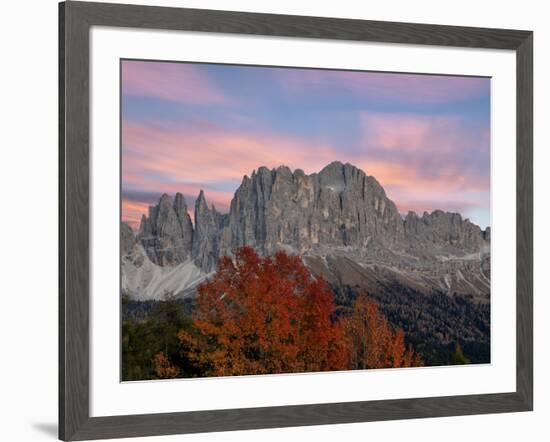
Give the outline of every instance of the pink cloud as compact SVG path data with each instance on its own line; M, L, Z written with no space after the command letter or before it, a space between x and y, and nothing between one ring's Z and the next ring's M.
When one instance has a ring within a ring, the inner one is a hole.
M366 165L370 171L377 168L383 169L376 176L388 177L387 184L419 186L426 182L426 189L434 185L482 191L489 191L489 177L490 135L488 129L457 117L388 113L366 113L361 114L362 139L361 144L363 160L368 161Z
M311 141L260 131L246 133L222 128L214 125L185 129L146 125L125 121L123 125L122 139L125 156L123 167L123 176L127 179L134 170L143 170L158 174L168 181L180 181L183 176L187 183L203 183L235 180L240 182L243 176L262 165L271 168L284 164L290 167L303 167L306 172L315 172L339 156L337 152L332 146L315 140Z
M425 211L430 212L437 209L454 212L458 212L466 216L470 208L489 208L490 200L489 187L457 174L454 170L443 171L438 177L424 176L417 166L410 166L389 161L372 161L367 159L358 161L356 165L362 169L369 175L374 176L384 188L388 197L394 201L400 213L405 214L412 210L420 215Z
M130 201L126 199L122 199L122 221L128 224L136 231L139 227L142 214L147 213L148 209L148 204L142 202Z
M365 95L376 98L393 100L401 102L409 102L433 104L470 99L477 96L484 95L489 92L490 78L452 76L371 72L300 70L284 69L275 72L276 77L284 90L293 95L300 94L316 93L320 91L343 90L356 94Z
M456 141L457 129L461 121L456 117L424 116L388 113L377 113L363 112L360 118L366 144L382 149L401 150L429 150L453 147Z
M228 100L222 90L209 80L206 74L190 64L165 62L153 62L125 60L122 64L122 95L155 98L192 104L227 104Z
M438 177L424 176L416 166L410 166L389 161L379 161L364 159L357 161L356 165L370 175L375 177L381 184L390 198L395 202L400 212L405 213L411 210L421 213L425 210L431 211L436 209L458 211L466 205L477 206L488 205L489 187L477 182L473 182L465 177L457 174L455 170L441 171Z
M455 116L437 116L396 113L363 112L360 116L364 145L379 149L442 152L454 153L462 149L467 149L472 147L489 149L489 132L486 128L482 131L467 128L463 119Z
M402 214L412 210L420 213L437 209L463 212L468 207L488 207L490 186L489 157L490 140L488 130L468 127L466 122L457 117L420 115L393 113L361 113L362 151L357 158L357 165L368 174L377 177Z

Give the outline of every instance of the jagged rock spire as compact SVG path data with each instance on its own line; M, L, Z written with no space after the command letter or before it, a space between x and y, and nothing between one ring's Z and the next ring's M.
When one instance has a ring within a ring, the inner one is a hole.
M214 270L220 255L219 245L222 232L227 215L222 215L218 213L213 205L209 208L202 188L195 202L195 223L194 238L192 248L192 255L197 265L204 270L209 271Z
M177 193L174 200L166 193L160 197L158 204L149 208L149 216L142 215L138 237L151 261L160 265L173 265L189 259L191 255L193 228L183 194Z

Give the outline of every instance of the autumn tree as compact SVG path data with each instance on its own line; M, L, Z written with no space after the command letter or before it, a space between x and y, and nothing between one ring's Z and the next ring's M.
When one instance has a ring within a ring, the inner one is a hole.
M175 378L179 376L180 371L178 367L172 364L164 352L160 352L154 355L153 361L153 365L155 374L157 379L166 379Z
M215 376L336 370L347 368L348 357L346 344L341 323L333 321L334 305L332 292L324 280L312 276L299 257L280 252L270 257L260 257L251 247L244 247L238 251L234 262L226 256L219 261L218 270L212 279L199 287L196 308L193 315L193 330L183 330L178 335L184 353L208 375Z
M406 348L404 340L404 332L400 329L393 331L387 320L380 312L377 305L365 295L360 295L355 302L351 314L343 320L344 333L347 342L349 359L349 369L391 368L416 366L423 365L420 356L414 352L411 346Z

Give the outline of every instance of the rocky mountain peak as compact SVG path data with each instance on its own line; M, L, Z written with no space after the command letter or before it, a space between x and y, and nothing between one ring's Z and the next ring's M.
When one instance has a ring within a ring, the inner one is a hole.
M415 212L410 212L403 218L378 181L352 164L334 161L317 173L307 174L301 169L292 170L284 165L272 169L262 166L252 172L250 176L245 175L232 200L228 214L220 214L213 205L209 208L204 191L200 191L195 203L195 224L191 223L183 194L177 193L173 201L169 195L163 194L156 206L149 207L149 216L142 217L138 239L143 245L152 261L160 265L169 265L182 262L190 258L204 271L213 271L219 258L224 255L231 255L239 248L248 244L266 256L282 249L297 254L322 255L341 252L361 257L383 257L389 259L397 253L410 253L414 255L439 254L461 255L488 249L490 230L484 231L459 214L438 210L418 216Z
M193 232L193 228L185 200L182 194L177 193L174 200L166 193L161 196L157 205L149 207L149 216L142 215L138 238L152 262L161 265L173 265L181 262L190 257Z
M468 219L463 219L459 213L447 212L440 210L435 210L430 213L424 212L420 219L414 212L410 212L404 220L405 232L409 240L412 249L419 248L425 248L427 244L433 249L451 253L451 248L468 253L478 252L488 248L487 240L479 226L475 225Z
M209 208L203 191L201 190L195 202L195 227L192 248L192 256L198 266L206 271L210 271L214 269L220 256L220 246L222 231L226 222L227 215L223 215L217 212L214 205Z
M195 206L207 206L205 195L203 190L202 188L199 192L199 194L195 202Z

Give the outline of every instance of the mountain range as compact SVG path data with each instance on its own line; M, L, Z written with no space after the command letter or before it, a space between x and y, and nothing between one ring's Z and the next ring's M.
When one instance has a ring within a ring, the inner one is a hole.
M360 292L366 292L378 301L390 321L408 332L415 343L437 342L439 347L459 341L476 348L469 352L485 363L489 357L490 245L490 226L484 230L459 214L437 210L420 216L412 211L403 217L377 180L353 165L334 161L317 173L305 174L300 168L292 171L286 166L270 169L261 166L249 176L244 176L231 201L229 213L221 213L208 204L202 190L196 200L192 223L184 197L179 193L173 198L166 194L142 216L139 231L135 232L124 222L121 226L121 269L122 291L132 300L160 300L169 295L181 298L193 298L197 286L215 271L217 260L223 256L232 256L241 246L250 246L265 256L280 250L300 255L313 274L323 276L333 289L337 306L346 309ZM441 348L428 348L437 353Z

